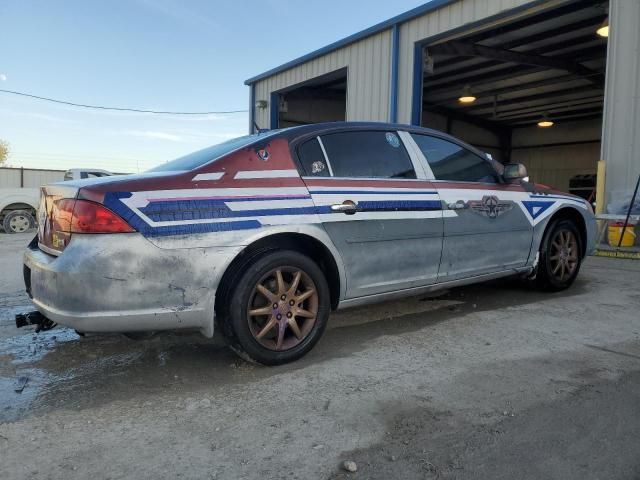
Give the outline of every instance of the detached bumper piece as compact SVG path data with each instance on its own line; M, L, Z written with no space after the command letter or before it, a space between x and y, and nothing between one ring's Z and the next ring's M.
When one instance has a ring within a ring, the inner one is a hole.
M55 328L57 324L43 315L38 311L34 311L26 313L18 314L15 317L16 327L20 328L31 325L36 325L36 329L35 332L46 331Z

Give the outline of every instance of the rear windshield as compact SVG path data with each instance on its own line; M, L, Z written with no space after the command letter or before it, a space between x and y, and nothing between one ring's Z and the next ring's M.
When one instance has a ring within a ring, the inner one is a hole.
M261 140L273 135L276 131L274 130L267 133L255 134L235 138L224 142L192 153L160 165L149 170L149 172L174 171L187 171L201 166L211 161L224 156L236 150L247 146L259 140Z

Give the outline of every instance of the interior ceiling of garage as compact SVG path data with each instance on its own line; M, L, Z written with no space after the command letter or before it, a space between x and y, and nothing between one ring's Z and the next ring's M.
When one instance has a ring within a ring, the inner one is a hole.
M425 72L423 87L423 107L425 111L443 114L452 119L465 120L490 128L510 128L536 124L546 113L553 121L569 121L601 117L604 98L604 73L606 62L607 40L596 34L596 30L607 17L608 2L582 0L489 30L426 47L426 51L434 63L433 74ZM467 84L477 100L470 104L461 104L458 99Z

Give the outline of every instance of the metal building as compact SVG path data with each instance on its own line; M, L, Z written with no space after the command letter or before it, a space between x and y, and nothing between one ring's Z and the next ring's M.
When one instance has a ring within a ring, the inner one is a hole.
M250 87L250 128L275 128L322 121L363 120L408 123L446 131L492 154L497 160L525 163L534 180L587 196L593 194L599 159L606 165L606 196L632 189L640 169L640 0L433 0L428 3L245 81Z

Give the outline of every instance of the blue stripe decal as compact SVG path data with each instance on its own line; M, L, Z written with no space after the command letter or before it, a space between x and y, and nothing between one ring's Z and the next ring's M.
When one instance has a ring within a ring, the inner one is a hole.
M534 220L553 205L557 202L554 201L522 201L523 205L533 220Z
M177 235L185 235L199 233L205 233L240 230L255 229L259 228L263 225L257 220L243 220L245 221L230 222L202 223L156 227L151 228L147 226L146 231L142 232L144 236L151 237Z
M382 202L370 201L362 201L357 203L357 211L369 212L372 211L428 211L441 210L442 206L440 201L386 201Z
M377 190L310 190L310 194L366 194L405 195L412 195L437 194L437 191L410 191L394 190L384 191L380 190L376 191Z

